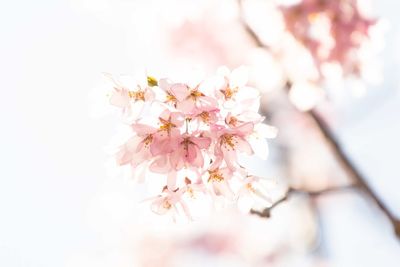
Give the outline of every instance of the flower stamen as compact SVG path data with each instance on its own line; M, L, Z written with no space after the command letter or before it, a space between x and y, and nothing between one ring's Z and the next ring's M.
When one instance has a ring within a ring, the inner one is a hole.
M229 148L235 150L235 144L239 143L236 141L234 136L230 134L225 134L221 136L221 144L228 148L229 151Z
M142 100L140 101L145 101L145 95L144 91L140 90L138 91L128 91L128 94L129 98L134 100L137 101Z
M225 100L229 100L233 98L236 93L238 92L238 88L236 87L232 89L229 87L228 87L224 90L220 90L220 92L224 95L225 99Z
M204 123L208 123L210 120L210 116L209 112L205 111L202 112L198 115L202 120Z
M209 172L209 177L208 182L213 181L222 182L224 179L223 175L220 173L218 169L214 169L216 170L211 170L207 171Z

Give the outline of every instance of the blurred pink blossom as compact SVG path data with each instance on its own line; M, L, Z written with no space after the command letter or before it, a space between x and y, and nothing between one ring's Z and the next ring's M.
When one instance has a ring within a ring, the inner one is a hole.
M286 28L295 38L299 42L312 54L315 64L321 73L322 64L332 62L337 63L342 67L344 74L351 74L360 75L360 62L357 53L363 42L369 39L369 29L376 23L376 19L368 18L360 12L357 0L343 0L337 1L315 0L303 0L296 4L289 6L281 6L281 10L286 24Z

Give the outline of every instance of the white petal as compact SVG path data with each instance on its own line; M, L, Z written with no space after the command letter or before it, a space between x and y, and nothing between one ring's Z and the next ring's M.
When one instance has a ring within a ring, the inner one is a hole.
M277 128L263 123L260 123L255 125L255 129L254 129L258 136L265 138L274 138L276 137L278 132Z
M245 140L240 138L237 138L237 145L236 143L237 148L240 152L245 153L248 155L252 155L253 154L253 150L249 143Z
M252 136L251 135L248 139L249 142L252 148L253 148L254 154L261 158L261 159L266 160L268 155L269 150L267 141L263 138L259 138Z
M139 118L143 110L145 103L145 102L140 100L131 104L131 108L130 113L128 119L129 120L135 120Z
M245 86L248 81L249 74L248 73L248 68L243 66L240 67L233 70L230 76L230 86L234 88L235 87L240 87Z
M253 100L259 99L260 95L260 91L252 87L245 86L240 88L236 95L236 98L238 101L246 99L255 99Z

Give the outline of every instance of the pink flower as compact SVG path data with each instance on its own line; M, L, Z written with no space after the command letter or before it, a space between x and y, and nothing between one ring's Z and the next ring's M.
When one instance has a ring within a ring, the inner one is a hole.
M153 156L151 152L150 153L150 148L153 143L154 139L154 135L157 131L157 129L143 124L138 123L131 126L136 135L131 137L126 143L121 146L117 154L117 163L120 165L130 164L134 167L144 162L145 161L150 160Z
M222 100L224 107L229 109L236 108L243 108L248 110L252 110L258 113L259 103L259 99L260 95L259 91L251 87L246 86L248 79L248 72L246 68L242 67L235 69L231 72L225 67L220 67L218 71L216 86L217 87L216 94L220 101Z
M192 113L195 108L199 108L210 107L214 108L217 106L217 102L215 98L206 95L200 90L201 86L199 83L195 88L191 88L187 86L176 86L172 88L172 89L177 97L178 101L177 108L185 113Z
M181 84L176 84L172 83L169 79L160 79L158 83L158 87L162 90L157 90L157 92L162 103L168 104L176 108L178 100L176 95L175 90L172 89L172 87L176 87L185 86Z
M225 123L231 128L235 128L244 124L248 122L258 123L263 121L265 119L260 114L255 112L249 111L238 114L234 114L231 112L228 113L225 119Z
M248 175L238 163L237 158L237 153L255 154L264 157L268 151L265 138L273 137L276 133L275 128L261 123L265 118L258 114L259 96L255 89L250 88L245 85L247 79L242 74L243 69L239 68L231 72L227 71L222 77L222 85L219 78L193 82L192 84L174 82L166 78L159 80L151 80L152 87L147 87L147 90L156 91L155 98L144 99L145 104L149 105L148 109L143 110L141 114L131 126L133 134L118 150L116 157L119 165L130 165L135 174L144 176L139 169L146 169L147 184L159 182L163 189L159 196L153 198L152 210L158 214L170 214L174 217L178 211L182 211L187 217L191 218L188 207L184 199L193 205L198 205L197 200L193 201L195 194L205 196L196 198L200 201L213 205L208 201L227 201L232 203L238 196L243 194L244 190L237 192L232 189L232 185L245 184L250 184ZM112 97L113 104L119 103L121 107L128 108L131 103L125 96L129 91L121 86ZM151 174L158 177L149 179Z
M180 132L180 128L183 124L183 117L182 113L176 112L170 112L169 110L165 110L158 118L159 122L159 129L155 135L154 134L155 139L153 144L151 147L151 153L155 156L172 152L172 151L178 147L179 143Z
M315 62L317 68L321 73L321 67L324 63L331 62L339 63L345 74L354 74L358 75L360 70L360 62L357 53L363 42L369 38L368 34L370 27L376 23L375 19L364 17L361 13L358 6L359 4L357 0L336 1L312 0L302 0L297 4L286 7L280 7L285 21L287 30L310 52Z
M166 187L164 187L163 192L159 196L155 197L151 205L152 211L160 215L164 215L169 213L175 221L175 216L179 211L178 207L180 207L188 218L191 219L191 216L188 210L186 203L182 200L182 196L186 189L177 189L172 191Z
M197 181L199 182L192 183L192 181L187 177L185 177L185 181L186 187L185 185L186 195L190 195L188 196L193 199L196 197L196 193L203 193L203 195L206 191L206 190L205 186L201 180Z
M244 202L244 200L247 200L248 210L257 202L261 202L263 206L268 205L272 205L273 201L268 195L268 189L264 184L267 180L263 178L251 175L247 175L245 179L243 180L242 185L238 192L237 196L237 200Z
M217 123L218 119L218 115L220 111L218 108L210 106L205 106L200 108L196 108L192 114L191 113L190 118L200 124L204 124L208 126L208 127L213 124Z
M127 121L131 121L135 120L140 116L146 102L152 101L154 98L154 93L148 85L148 79L145 75L136 79L134 77L126 76L122 76L118 79L112 76L107 74L107 77L114 83L113 89L111 93L110 100L110 104L117 107L121 109L124 117Z
M230 186L228 181L231 179L233 173L232 172L229 168L221 168L217 168L208 170L208 177L207 181L211 184L211 193L215 196L223 196L230 200L233 200L235 194L233 192Z
M171 165L178 171L184 167L190 166L200 168L204 167L204 160L201 149L207 149L211 143L211 139L207 137L197 136L199 137L191 136L186 134L181 136L177 139L178 147L171 153L170 158Z
M218 142L215 147L215 154L217 158L216 162L220 162L223 158L229 169L233 171L236 169L237 163L237 153L242 152L250 155L254 153L252 148L245 137L252 133L254 127L254 123L249 122L235 128L231 128L223 130L219 132Z

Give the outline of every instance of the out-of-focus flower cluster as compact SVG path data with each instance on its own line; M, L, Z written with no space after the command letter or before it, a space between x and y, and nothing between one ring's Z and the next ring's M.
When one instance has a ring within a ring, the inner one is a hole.
M330 95L330 100L341 94L349 94L360 95L365 89L365 83L374 84L381 82L381 66L377 56L383 49L383 35L385 31L385 21L374 18L369 0L340 0L336 1L322 0L296 0L292 1L278 0L269 1L255 0L243 0L241 7L244 20L263 45L264 53L270 56L274 65L270 64L273 71L280 70L283 83L260 87L267 91L271 89L284 88L290 83L289 99L301 110L308 110L312 108L324 98L326 93ZM254 72L266 72L267 60L263 63L257 64L263 68ZM263 79L255 77L255 82L263 84ZM260 56L253 61L260 61ZM342 93L341 88L347 88Z
M337 1L317 0L302 0L298 3L290 6L281 6L281 10L286 24L286 28L295 38L299 42L310 52L320 73L324 63L336 63L341 66L344 74L354 74L358 76L360 73L360 68L359 49L364 41L369 40L369 31L372 25L376 24L376 20L367 17L362 14L359 9L357 0L341 0Z
M117 149L116 158L118 164L130 166L140 182L147 176L146 182L150 183L162 180L162 187L158 195L150 199L152 210L159 214L170 213L174 218L176 213L182 212L191 218L190 203L196 200L203 199L212 206L218 203L236 203L240 200L247 199L269 201L268 195L263 184L263 178L252 175L238 162L238 154L243 153L249 155L255 154L265 159L268 151L266 139L275 137L276 129L262 122L266 119L258 113L260 98L259 93L256 89L246 86L247 74L244 66L230 72L227 68L221 67L215 76L204 79L193 79L188 82L175 82L167 78L157 79L148 75L132 76L118 76L107 75L112 84L109 99L110 104L121 109L123 121L130 126L130 137Z

